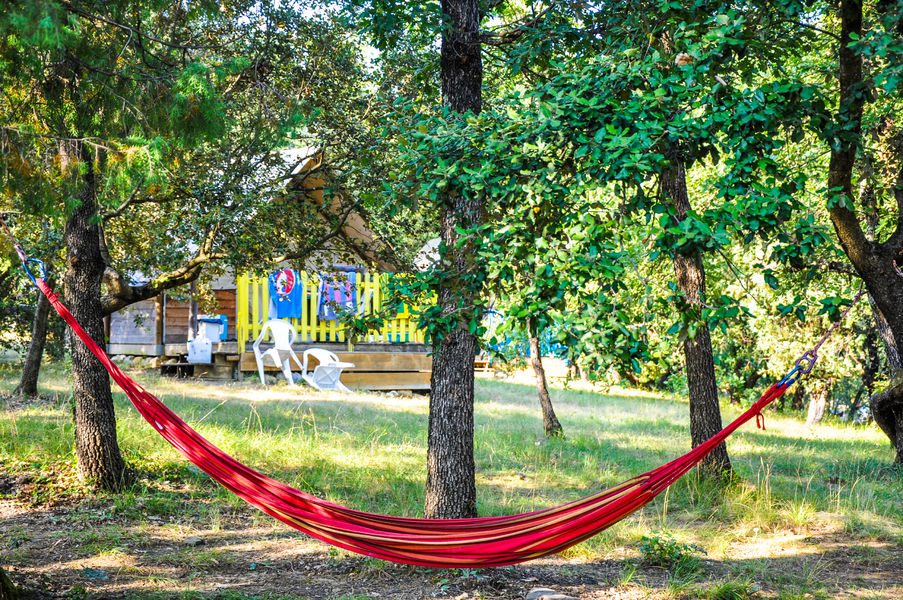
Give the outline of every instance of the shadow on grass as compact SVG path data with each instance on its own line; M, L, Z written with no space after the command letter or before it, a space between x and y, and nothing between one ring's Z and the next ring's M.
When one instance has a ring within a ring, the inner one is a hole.
M523 597L530 588L541 585L580 597L605 598L621 593L629 597L712 597L719 585L748 590L750 597L758 590L783 597L819 597L860 596L893 598L903 587L903 550L898 546L841 542L831 537L809 537L804 548L780 549L781 555L762 554L722 560L702 560L700 570L678 577L663 569L645 566L634 557L577 562L553 558L505 568L441 571L393 564L336 551L295 532L279 529L246 527L237 522L217 531L193 529L190 523L142 526L127 521L98 523L93 533L77 527L89 517L77 509L69 512L37 511L24 517L0 520L4 555L9 552L9 540L16 539L10 574L35 597L158 598L356 598L376 595L398 599L474 597L494 599Z

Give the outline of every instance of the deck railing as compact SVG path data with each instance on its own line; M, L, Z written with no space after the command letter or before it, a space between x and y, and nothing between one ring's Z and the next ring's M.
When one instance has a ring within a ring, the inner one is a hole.
M266 277L254 277L241 274L237 279L237 310L236 333L240 351L244 352L247 345L259 336L263 324L268 318L270 302L269 284ZM290 320L298 334L297 343L347 342L345 326L338 320L319 320L319 292L322 278L318 275L301 271L298 276L303 284L303 292L300 318ZM417 328L417 318L407 305L393 318L384 320L381 328L371 330L364 336L357 339L355 343L424 343L424 331ZM358 315L364 316L381 313L387 299L386 295L391 275L386 273L357 273L353 290Z

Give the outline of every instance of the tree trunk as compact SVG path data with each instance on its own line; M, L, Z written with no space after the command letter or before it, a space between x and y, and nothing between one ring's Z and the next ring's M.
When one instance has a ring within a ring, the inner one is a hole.
M899 375L885 390L874 395L871 399L870 407L876 423L889 438L895 450L895 462L903 465L903 376Z
M894 333L888 321L869 294L869 302L875 323L875 330L881 339L889 369L892 373L903 369L903 363Z
M903 363L894 332L888 320L870 296L870 304L872 309L878 335L882 341L892 381L885 390L871 396L869 403L870 413L875 422L888 437L895 451L895 462L903 465Z
M429 518L463 518L476 516L475 466L473 453L474 409L474 360L477 348L477 337L469 332L469 321L475 314L474 306L478 296L479 267L471 244L458 245L458 228L471 228L482 221L482 201L480 197L466 198L465 191L449 189L446 193L441 211L441 235L445 250L441 267L447 274L437 296L443 316L453 317L454 325L434 343L429 420L425 515ZM479 0L442 0L441 7L445 18L440 57L443 100L455 112L479 112L481 108L482 63L479 36Z
M684 351L689 394L691 439L693 447L698 446L721 430L722 426L710 333L706 322L699 321L695 336L687 336L684 342ZM702 306L705 295L705 274L701 255L697 250L689 254L675 253L673 259L678 287L688 303L695 308ZM676 148L671 148L671 166L661 175L662 190L673 202L678 220L683 220L690 209L686 178L685 165ZM701 463L702 469L710 473L722 473L732 470L725 443L721 443Z
M862 120L868 95L863 75L864 58L853 45L854 40L861 37L863 28L862 1L841 0L838 13L841 27L838 43L838 64L839 104L832 127L841 127L846 131L837 144L832 144L827 184L832 196L828 203L828 210L841 246L865 284L869 293L878 332L884 343L893 383L884 391L873 396L870 402L872 416L891 441L895 449L897 462L903 462L903 391L900 349L897 340L903 340L903 277L899 274L903 261L903 168L899 172L893 192L897 211L897 227L887 240L880 242L869 240L854 209L853 180L857 154L861 145Z
M75 336L69 336L71 348L75 401L75 425L76 451L80 476L100 488L113 491L119 491L127 481L127 470L118 446L113 402L108 375L103 366ZM67 269L64 275L64 300L74 316L98 344L104 345L104 326L100 295L100 288L104 265L100 251L98 227L96 223L96 185L90 155L82 149L81 158L85 169L84 186L79 205L70 216L65 229L64 239L67 251Z
M1 567L0 570L0 600L18 600L19 596L18 591L5 573Z
M29 398L37 397L38 393L38 384L41 362L43 357L48 328L48 319L50 307L50 302L42 293L37 292L37 302L34 313L31 338L26 356L20 381L13 394Z
M547 437L559 437L563 436L563 429L555 413L551 400L548 389L546 377L542 361L539 339L532 324L527 324L530 331L530 345L531 363L534 371L543 420L544 432Z
M811 426L818 423L823 419L826 407L828 394L828 388L824 388L822 389L818 389L815 394L810 397L809 406L808 404L806 425Z

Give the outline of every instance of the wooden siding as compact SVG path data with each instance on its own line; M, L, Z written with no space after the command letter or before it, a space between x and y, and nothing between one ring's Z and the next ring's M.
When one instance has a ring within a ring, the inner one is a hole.
M156 334L156 312L154 299L149 299L126 307L110 316L110 333L109 338L110 344L122 344L153 345L157 343Z
M188 340L190 309L190 302L176 300L170 297L166 297L164 311L164 344L186 343Z
M164 343L171 344L184 343L188 341L190 310L190 302L176 300L167 296L166 301L165 318ZM236 289L222 289L213 291L216 299L216 310L211 314L226 314L228 322L228 339L235 339L236 331Z
M219 289L214 291L217 304L216 310L214 314L226 314L228 321L228 335L227 339L236 339L237 305L237 293L235 289Z

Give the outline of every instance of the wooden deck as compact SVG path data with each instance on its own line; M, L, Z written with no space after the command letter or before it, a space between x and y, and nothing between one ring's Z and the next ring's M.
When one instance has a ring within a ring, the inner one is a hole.
M341 361L353 363L356 367L343 371L341 381L351 389L383 390L405 390L420 391L429 390L432 365L432 358L424 352L406 352L364 351L346 352L333 350ZM257 377L257 364L253 352L246 352L241 355L239 367L246 377ZM265 372L272 373L281 371L268 360L265 364ZM315 360L307 368L317 366ZM297 351L300 359L302 351ZM297 366L293 365L293 370L297 370Z

